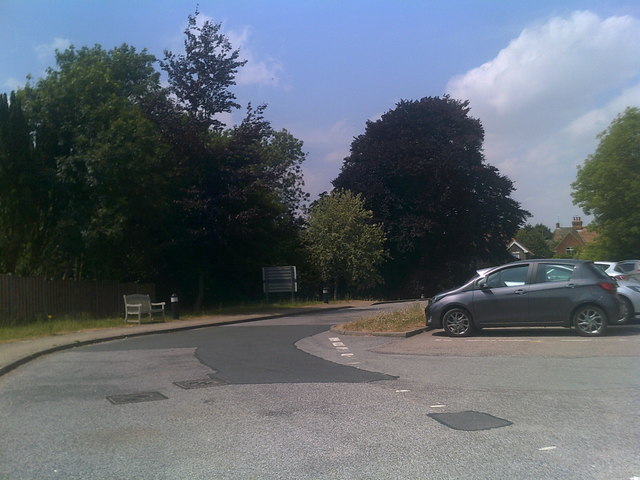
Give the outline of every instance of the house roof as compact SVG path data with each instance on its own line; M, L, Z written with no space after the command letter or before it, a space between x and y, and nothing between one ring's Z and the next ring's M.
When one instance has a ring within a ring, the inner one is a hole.
M564 243L568 236L575 240L575 244L583 246L594 241L597 236L597 233L588 229L588 227L582 227L580 224L580 228L570 227L557 227L553 233L553 242L559 246Z
M514 238L508 246L507 249L509 249L513 246L515 245L516 246L522 251L525 253L534 253L526 247L519 243Z

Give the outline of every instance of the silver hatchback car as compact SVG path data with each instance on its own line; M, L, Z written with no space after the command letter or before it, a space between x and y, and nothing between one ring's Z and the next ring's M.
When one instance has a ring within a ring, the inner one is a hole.
M447 334L454 337L468 336L476 329L487 327L552 326L574 327L579 334L585 336L598 336L603 334L609 322L615 321L619 314L619 302L616 294L617 286L615 281L588 261L556 259L545 260L536 259L515 262L486 270L458 288L438 294L429 300L425 311L427 326L434 328L444 328Z
M618 285L618 296L621 302L621 306L619 318L613 323L620 324L624 324L640 316L640 279L636 276L631 276L618 267L620 262L597 261L593 264L598 268L602 270L616 281Z

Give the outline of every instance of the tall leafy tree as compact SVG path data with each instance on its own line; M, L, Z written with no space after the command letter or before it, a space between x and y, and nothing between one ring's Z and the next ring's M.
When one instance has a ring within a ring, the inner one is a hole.
M178 54L165 50L165 59L161 63L162 68L167 72L171 91L176 97L180 105L189 113L196 123L205 128L221 129L223 125L219 120L215 119L215 115L224 112L229 112L239 107L230 88L235 82L235 76L239 68L246 64L246 60L239 60L239 50L234 50L226 35L221 32L221 24L206 20L199 25L198 19L199 11L188 17L188 25L184 32L185 36L184 44L185 54Z
M184 55L166 51L161 67L168 73L169 89L175 101L170 125L157 115L162 130L170 134L172 150L177 152L180 160L176 181L180 191L175 201L183 234L178 236L173 244L174 259L193 273L192 281L184 280L196 294L194 300L196 310L209 300L236 296L249 297L260 293L260 266L292 262L291 257L299 256L298 219L307 197L303 190L301 164L305 157L301 142L285 131L275 131L264 117L265 105L254 108L249 104L244 119L234 128L226 128L215 116L239 108L232 90L237 72L245 63L221 31L221 25L208 21L201 22L198 11L190 15L185 33ZM168 111L166 103L154 102L154 112Z
M606 130L599 135L600 142L595 152L587 157L583 165L579 167L576 179L572 184L574 203L582 208L586 214L593 214L594 219L590 226L597 232L598 236L594 243L586 247L582 255L588 257L618 260L637 257L640 243L640 212L637 207L640 203L640 108L629 107L613 121Z
M469 103L445 97L428 97L415 101L403 100L378 120L367 122L365 132L352 142L350 155L345 159L340 174L333 182L333 186L362 194L366 207L372 210L375 222L385 224L392 259L387 264L384 275L392 291L408 295L427 293L461 279L477 264L504 261L506 245L529 214L510 196L514 188L512 182L494 167L485 163L482 148L484 132L480 121L469 116Z
M153 274L152 266L157 264L151 239L157 234L166 182L163 173L166 158L165 149L154 124L147 119L141 108L143 98L159 90L159 75L153 68L154 57L124 44L108 52L97 45L92 48L70 48L56 55L57 69L49 69L46 77L25 89L24 95L35 137L35 154L43 168L54 173L56 180L48 193L49 215L47 238L41 249L43 256L33 265L47 275L77 278L114 278L147 281Z
M186 234L179 250L188 254L180 261L193 266L192 270L197 276L195 308L199 309L208 298L255 297L260 289L259 267L285 262L294 263L301 255L298 235L299 225L298 218L306 196L302 190L301 162L305 159L301 143L285 131L274 131L263 115L263 106L256 109L249 108L245 117L239 125L223 132L210 132L206 152L190 170L190 182L177 202Z
M382 226L373 222L373 213L366 209L361 194L354 195L351 191L334 191L329 195L324 195L311 205L308 218L308 225L304 233L310 261L320 273L320 277L325 287L332 286L335 299L340 285L344 284L349 291L364 291L382 282L378 269L387 255L384 248L385 236Z
M33 146L29 128L20 98L12 91L9 98L0 94L0 268L3 272L23 273L22 267L28 262L33 236L37 230L39 213L36 201L39 190L46 187L42 180L42 172L38 170L34 157Z

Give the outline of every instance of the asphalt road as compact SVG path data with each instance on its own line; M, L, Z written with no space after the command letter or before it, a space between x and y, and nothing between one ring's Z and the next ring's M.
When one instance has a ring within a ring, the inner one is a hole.
M78 348L45 356L0 378L0 478L5 479L457 479L640 479L640 348L640 324L611 330L610 336L585 340L566 330L483 331L478 337L452 340L434 331L406 339L338 335L328 330L329 325L370 313L366 308L151 336Z

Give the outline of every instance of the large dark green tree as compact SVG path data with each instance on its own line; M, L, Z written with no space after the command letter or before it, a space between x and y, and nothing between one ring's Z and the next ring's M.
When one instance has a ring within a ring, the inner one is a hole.
M301 142L285 131L275 131L264 117L265 106L253 108L250 104L242 121L234 128L226 128L217 118L218 114L231 112L239 107L232 91L237 70L245 64L221 30L221 25L206 21L200 23L197 10L185 31L185 54L177 54L167 51L161 66L168 73L169 89L176 100L172 110L160 102L154 103L154 108L161 104L160 112L170 112L171 125L167 125L164 115L154 115L163 130L170 134L172 148L181 162L175 178L180 191L175 201L183 234L179 235L173 245L172 259L193 275L190 291L198 292L194 299L196 310L210 299L254 296L260 292L260 267L284 262L293 263L299 258L301 247L298 241L299 221L307 196L303 191L301 164L305 158Z
M159 75L153 68L154 57L144 51L138 52L132 47L124 45L107 52L99 46L76 49L72 47L56 54L57 68L48 70L47 76L22 92L34 136L35 157L40 164L39 173L53 179L46 193L47 214L43 224L47 237L39 240L40 258L34 258L31 271L54 277L148 280L156 273L153 266L159 264L154 246L160 226L166 180L163 174L166 160L165 149L154 124L148 120L140 107L144 97L159 89Z
M468 103L446 97L428 97L415 101L403 100L378 120L367 122L365 133L355 138L339 175L332 183L336 187L362 194L366 207L373 212L375 222L385 224L391 258L383 273L392 294L415 295L431 292L467 276L476 265L504 261L507 244L528 215L511 196L514 189L512 182L494 167L485 163L482 151L484 133L480 120L470 117Z
M215 301L260 296L260 268L267 265L300 264L303 250L299 235L307 195L303 190L301 164L305 158L301 142L285 130L276 131L264 116L265 107L248 107L243 119L231 129L221 123L216 115L238 109L232 89L237 69L244 65L217 23L199 21L197 13L189 17L184 54L167 53L161 65L168 75L168 87L162 88L154 56L126 45L107 51L99 46L67 49L56 54L56 67L48 70L46 76L10 97L0 96L0 270L56 278L155 281L162 296L176 290L185 301L194 300L197 307Z
M31 256L34 245L34 237L37 236L39 227L38 220L41 216L42 202L37 201L42 191L47 189L47 183L36 161L30 131L20 98L13 92L8 96L0 94L0 271L5 272L22 273Z
M596 151L586 159L583 165L579 167L576 179L572 184L574 203L582 208L586 214L593 214L594 220L589 226L599 234L594 243L586 247L580 255L590 258L616 260L638 257L640 242L640 171L640 108L629 107L615 119L599 137L600 141Z
M191 283L193 292L197 292L194 308L199 309L207 300L255 297L260 294L261 283L260 270L262 266L276 265L280 263L296 264L302 255L301 246L298 240L300 210L307 195L303 192L300 165L305 158L301 143L285 131L274 131L269 122L263 118L263 108L249 108L245 117L238 126L220 133L211 132L204 154L189 170L186 180L192 180L183 190L176 204L180 213L184 234L176 244L177 258L197 280L197 284Z

